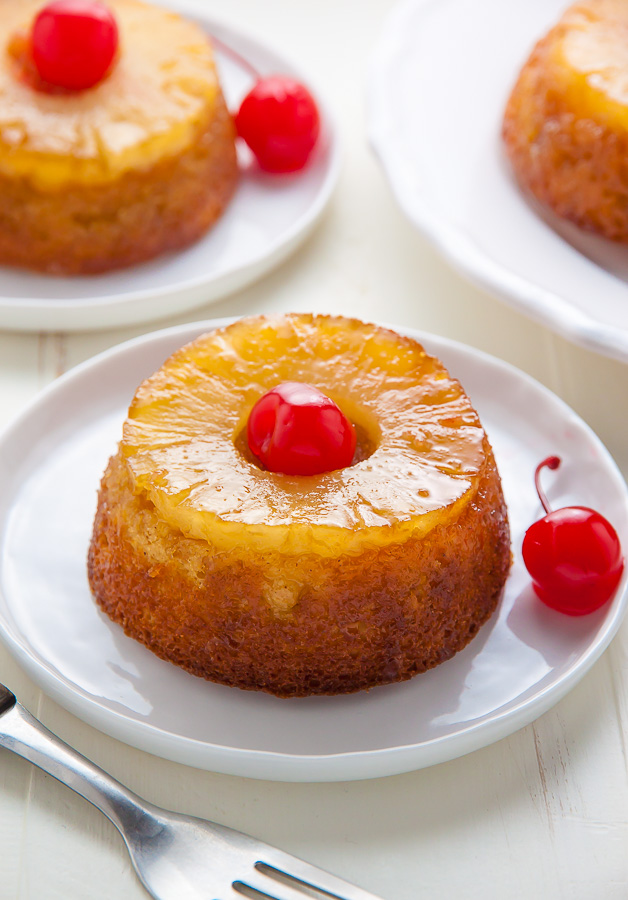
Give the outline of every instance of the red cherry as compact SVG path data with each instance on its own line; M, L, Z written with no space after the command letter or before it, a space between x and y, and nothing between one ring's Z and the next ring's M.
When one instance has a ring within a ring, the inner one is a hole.
M114 59L118 46L118 31L115 19L107 7L95 0L55 0L40 11L34 21L31 38L33 62L41 78L49 84L71 90L82 90L93 86L102 80L109 70Z
M315 475L351 465L356 445L355 428L333 400L311 385L297 382L285 382L266 393L257 401L250 414L247 427L247 437L250 450L268 470L289 475Z
M561 459L552 455L536 467L535 482L540 499L547 516L531 525L524 537L522 551L525 564L532 578L534 590L544 603L561 612L574 616L587 614L599 608L611 598L621 577L624 565L619 539L613 527L602 515L587 507L567 507L552 511L540 484L540 472L545 467L557 469Z
M259 79L243 100L235 118L238 135L247 143L263 170L273 173L285 173L299 170L304 167L317 141L320 129L320 117L315 101L307 89L294 79L284 76L273 76Z

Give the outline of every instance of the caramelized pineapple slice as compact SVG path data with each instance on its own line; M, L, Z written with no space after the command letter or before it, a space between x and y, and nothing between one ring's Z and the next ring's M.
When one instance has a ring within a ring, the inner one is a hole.
M31 89L22 74L30 56L29 34L33 18L44 4L41 0L0 0L0 25L3 44L0 56L0 173L27 178L43 190L55 190L67 185L107 185L129 171L144 171L166 159L173 158L190 147L222 101L211 48L202 29L178 15L139 0L107 0L120 30L120 53L109 75L90 90L73 93L49 93Z
M136 493L151 501L163 520L186 537L201 539L219 550L231 550L243 545L259 552L274 550L286 554L317 553L324 556L351 554L425 535L438 524L447 525L474 498L486 455L485 435L477 415L459 383L416 342L379 327L339 317L289 315L284 317L247 319L203 336L174 354L161 369L140 386L131 405L121 445ZM246 446L245 432L248 414L261 395L284 380L310 382L334 400L358 428L358 462L347 468L314 476L288 476L262 470Z

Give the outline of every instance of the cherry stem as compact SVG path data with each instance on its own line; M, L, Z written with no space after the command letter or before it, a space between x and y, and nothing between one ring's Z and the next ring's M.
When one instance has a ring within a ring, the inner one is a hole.
M213 45L238 65L250 74L255 81L259 81L262 77L259 71L243 56L212 33L211 38Z
M560 466L561 462L560 458L556 456L549 456L537 465L534 478L535 482L535 486L540 500L546 514L548 514L552 511L545 493L542 488L540 481L540 474L543 468L547 467L548 468L554 470Z

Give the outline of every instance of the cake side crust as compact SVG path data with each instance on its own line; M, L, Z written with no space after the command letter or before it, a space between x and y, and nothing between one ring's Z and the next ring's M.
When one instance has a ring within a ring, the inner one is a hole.
M448 659L465 646L496 608L510 567L509 527L500 481L489 443L477 493L455 522L434 528L427 537L363 552L360 556L320 557L312 554L289 560L277 553L249 554L245 551L214 553L204 541L183 537L158 518L150 502L133 492L126 465L120 456L113 457L102 480L88 561L89 582L99 606L130 635L162 657L205 679L285 697L351 692L381 684L405 680Z
M41 190L25 178L14 179L0 173L0 262L55 274L94 274L143 262L165 252L183 248L200 238L222 214L236 187L238 176L234 127L223 98L219 95L209 117L199 129L193 144L180 154L141 170L126 172L115 181L104 185L67 187L57 191Z

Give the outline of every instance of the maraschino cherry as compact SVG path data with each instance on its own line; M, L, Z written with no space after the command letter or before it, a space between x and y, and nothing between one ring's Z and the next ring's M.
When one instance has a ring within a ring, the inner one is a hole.
M254 86L244 98L235 117L237 133L247 144L257 159L260 168L270 173L286 173L301 170L306 164L316 144L320 129L320 118L317 106L312 96L305 86L292 78L277 75L258 79Z
M263 395L251 410L247 427L247 437L250 450L268 470L289 475L316 475L351 465L356 445L356 436L354 427L336 403L315 387L301 382L284 382Z
M560 464L560 457L550 456L536 466L535 485L546 515L529 528L524 537L522 551L525 564L532 578L535 592L545 604L563 613L574 616L588 614L599 608L611 598L620 579L624 565L619 539L612 525L601 515L590 508L577 506L551 510L540 483L540 474L543 468L556 469Z
M110 70L118 48L118 31L115 19L107 7L96 0L55 0L44 7L34 19L31 36L31 51L34 64L41 79L49 85L75 91L87 89L99 83Z
M305 167L318 141L320 130L320 114L315 100L307 88L293 77L282 75L262 76L250 61L214 35L211 41L251 76L254 82L253 86L245 96L234 116L238 135L249 147L262 170L274 174L297 172Z

